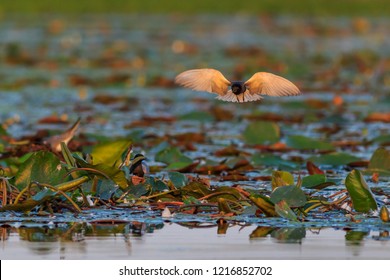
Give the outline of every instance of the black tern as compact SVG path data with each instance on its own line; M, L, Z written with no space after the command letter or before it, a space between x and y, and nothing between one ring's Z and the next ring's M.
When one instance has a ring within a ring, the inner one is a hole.
M175 83L184 87L199 91L204 91L217 94L217 99L230 102L245 102L256 101L262 99L262 95L277 96L291 96L300 94L300 90L290 81L280 76L271 73L263 72L256 72L251 78L246 81L228 81L220 71L213 69L206 68L204 69L194 69L185 71L176 76Z

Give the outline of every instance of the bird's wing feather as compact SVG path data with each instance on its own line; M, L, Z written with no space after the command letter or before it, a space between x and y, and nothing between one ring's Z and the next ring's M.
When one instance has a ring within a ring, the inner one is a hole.
M256 94L274 96L282 96L299 95L300 91L293 83L286 79L280 76L265 72L258 72L253 75L250 79L245 82L245 85L249 91L252 95Z
M175 83L182 86L195 90L200 91L204 91L212 93L215 93L219 95L224 95L227 93L229 85L231 84L229 80L226 79L220 71L213 69L195 69L191 70L188 70L178 75L175 79Z
M223 101L232 102L237 102L239 103L256 101L260 100L263 98L262 96L257 94L253 95L247 90L245 92L238 95L236 95L231 91L233 90L229 90L226 94L222 96L220 95L216 97L218 99Z

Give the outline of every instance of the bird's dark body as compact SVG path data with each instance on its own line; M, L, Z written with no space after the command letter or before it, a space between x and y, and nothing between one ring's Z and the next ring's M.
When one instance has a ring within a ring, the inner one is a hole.
M238 95L245 92L246 91L246 87L244 83L245 82L236 81L231 83L231 88L232 92L236 95Z
M142 161L141 163L140 161L137 165L132 168L131 167L130 173L139 177L144 177L145 174L144 170Z

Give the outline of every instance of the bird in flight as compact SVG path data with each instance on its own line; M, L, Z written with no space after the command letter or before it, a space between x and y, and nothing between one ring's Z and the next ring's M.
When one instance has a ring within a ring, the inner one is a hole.
M230 102L238 102L240 103L261 100L263 95L276 96L286 96L299 95L300 91L292 82L280 76L265 72L256 72L251 78L246 81L228 81L220 71L214 69L207 68L203 69L194 69L185 71L176 76L175 83L182 86L193 90L210 92L218 95L217 99Z
M79 117L76 122L68 129L64 132L58 135L54 135L46 139L43 143L49 146L53 152L61 152L62 148L61 146L61 142L63 142L67 145L72 139L77 131L80 125L81 120Z

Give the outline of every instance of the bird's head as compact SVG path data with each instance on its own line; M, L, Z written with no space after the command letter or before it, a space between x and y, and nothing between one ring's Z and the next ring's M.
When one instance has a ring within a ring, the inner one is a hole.
M243 93L245 90L245 85L244 87L243 83L239 82L233 82L231 86L231 88L232 92L236 95Z
M143 158L141 159L146 159L144 155L140 154L136 154L133 159L133 160L137 158L139 159Z

